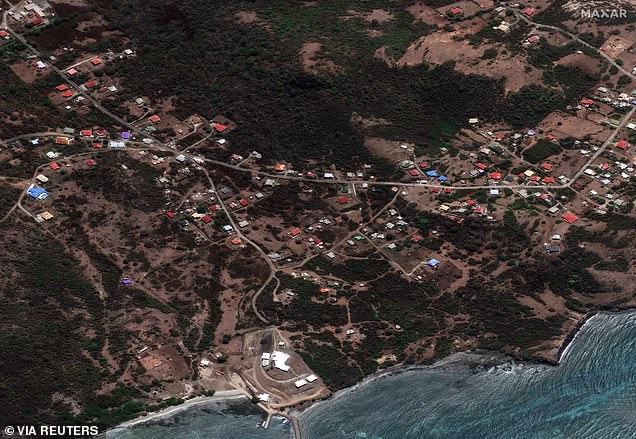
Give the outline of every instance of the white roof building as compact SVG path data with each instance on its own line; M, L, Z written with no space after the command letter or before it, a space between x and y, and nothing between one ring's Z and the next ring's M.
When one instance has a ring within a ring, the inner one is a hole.
M298 388L302 387L308 384L308 381L305 379L302 379L295 381L294 385Z
M311 383L317 380L319 378L316 375L312 374L304 378L310 383Z
M272 362L273 360L274 367L283 371L286 372L290 370L290 366L285 363L290 357L289 355L283 352L279 351L274 351L271 357Z

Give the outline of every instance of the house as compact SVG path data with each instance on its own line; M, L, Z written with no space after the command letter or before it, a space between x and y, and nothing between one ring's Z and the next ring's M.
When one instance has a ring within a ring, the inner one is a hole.
M62 95L65 98L69 98L73 96L74 94L75 93L71 90L67 90L63 92Z
M168 210L167 215L169 218L173 218L175 217L175 213L170 211L169 212Z
M121 141L109 140L108 144L109 146L109 148L124 148L125 146L125 142Z
M40 183L43 184L48 182L49 180L49 178L42 174L40 174L36 176L36 180Z
M631 145L626 141L623 140L616 142L615 145L617 148L624 150L625 150Z
M530 37L527 40L527 42L532 43L534 43L540 40L540 37L535 35Z
M327 179L332 179L334 178L334 174L329 172L325 172L327 173L324 173L324 178Z
M84 85L85 88L88 89L94 88L97 84L94 80L88 80Z
M551 254L559 253L560 251L560 247L558 246L548 246L546 249L546 253Z
M463 12L461 8L455 7L451 9L448 12L451 16L456 17L460 16Z
M477 168L481 170L485 170L487 166L482 163L476 163L475 165Z
M494 172L490 174L490 178L494 180L500 180L502 178L502 174L495 172Z
M415 234L416 235L412 235L411 240L412 242L417 243L421 241L422 239L423 238L419 235Z
M544 177L542 181L543 183L548 184L553 183L555 182L555 178L550 176L548 177Z
M57 86L56 85L56 90L61 91L69 90L67 89L69 88L67 84L61 84Z
M417 169L412 169L407 172L412 176L416 176L420 175Z
M238 226L241 228L244 228L248 226L249 224L249 222L245 220L243 220L238 222Z
M89 129L85 130L81 130L80 132L81 136L86 137L93 137L93 133L92 129Z
M91 159L87 159L89 160L85 160L87 161L85 162L87 166L92 167L96 165L96 164L95 160Z
M28 189L27 194L32 198L40 201L46 199L48 196L48 192L44 189L38 186L32 186Z
M428 170L430 171L426 171L426 175L429 177L438 177L439 175L437 170Z
M265 403L269 401L271 397L270 396L269 394L265 393L257 395L260 402Z
M71 139L67 137L59 136L61 137L56 137L55 142L55 144L62 145L69 145Z
M241 244L241 240L238 238L233 238L230 242L234 245L239 245Z
M51 162L50 164L49 162L49 167L53 170L59 170L60 168L60 167L57 163L53 162Z
M9 39L9 33L4 30L0 30L0 38L5 39Z
M580 104L584 106L594 105L594 101L593 100L584 98L585 99L581 99Z
M97 66L102 64L103 63L101 59L99 58L95 58L90 61L93 66Z
M79 73L78 72L76 69L72 68L68 70L67 69L66 74L69 76L73 76Z
M54 218L54 215L49 212L50 211L45 211L38 215L38 218L42 220L43 221L48 221Z
M135 99L135 103L139 106L143 106L144 104L145 103L143 98L140 97Z
M435 259L430 259L427 263L428 266L435 268L439 266L440 262L439 260Z
M345 204L349 203L349 199L346 197L340 197L338 200L338 204Z
M278 172L284 172L286 169L286 165L282 163L278 163L274 166L274 170Z
M220 124L221 123L215 123L211 126L218 132L223 132L229 128L228 126Z
M535 9L531 8L527 7L529 8L524 9L523 12L526 16L530 17L531 16L535 13Z
M209 216L208 216L206 215L202 217L201 220L203 223L208 224L213 221L212 220Z
M551 170L551 169L553 165L549 163L543 163L541 166L543 169L548 171Z
M568 212L562 217L564 221L565 221L570 224L574 223L575 222L578 220L578 217L572 213Z
M155 123L157 123L161 121L160 117L158 115L154 115L149 117L150 122Z
M307 382L311 383L317 380L319 378L316 375L312 374L304 378L308 381Z
M122 132L121 134L121 138L125 140L126 140L130 139L131 135L131 133L129 132Z
M289 233L290 236L292 237L296 237L301 234L301 229L299 228L293 228Z
M183 164L184 163L186 162L186 157L184 156L186 155L180 154L175 157L175 159L176 161Z

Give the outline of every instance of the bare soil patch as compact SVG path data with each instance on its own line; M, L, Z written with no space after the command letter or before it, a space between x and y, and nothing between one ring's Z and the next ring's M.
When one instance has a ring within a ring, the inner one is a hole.
M322 49L322 44L315 42L306 42L303 46L299 53L303 67L306 72L314 74L322 72L329 73L334 73L338 71L339 67L332 61L320 56L319 54Z

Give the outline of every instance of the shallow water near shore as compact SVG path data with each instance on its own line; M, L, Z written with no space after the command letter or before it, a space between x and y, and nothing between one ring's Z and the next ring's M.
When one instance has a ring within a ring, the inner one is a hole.
M565 351L558 367L533 364L517 364L500 355L491 353L458 354L432 367L405 370L396 374L382 376L360 386L340 393L334 398L311 408L300 416L303 439L359 438L378 439L465 438L611 438L616 439L636 437L636 311L616 314L599 314L585 324ZM164 420L160 424L134 427L108 439L159 438L290 439L292 430L275 420L267 431L255 426L263 418L258 412L222 411L199 412L195 407L176 415L173 426Z

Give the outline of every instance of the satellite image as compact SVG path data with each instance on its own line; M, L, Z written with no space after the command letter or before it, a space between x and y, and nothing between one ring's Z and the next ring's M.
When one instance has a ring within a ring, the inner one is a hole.
M0 0L0 437L96 437L112 439L225 439L636 438L636 27L636 0L531 0L521 3L491 0Z

